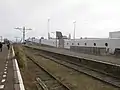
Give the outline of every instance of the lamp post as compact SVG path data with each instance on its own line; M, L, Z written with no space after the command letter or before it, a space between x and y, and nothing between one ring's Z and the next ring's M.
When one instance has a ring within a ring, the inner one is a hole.
M74 29L74 33L73 38L75 41L75 33L76 25L76 21L73 21Z
M48 39L50 39L50 32L49 34L50 28L50 18L48 18L48 27L47 25L48 29Z

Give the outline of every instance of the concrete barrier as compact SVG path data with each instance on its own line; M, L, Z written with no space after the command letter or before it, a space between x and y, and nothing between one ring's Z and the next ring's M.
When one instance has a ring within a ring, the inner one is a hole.
M13 63L14 75L14 89L17 90L25 90L23 82L22 77L20 73L20 70L16 59L13 59ZM12 53L13 57L15 57L15 53L12 45Z
M103 55L106 55L106 48L98 47L92 47L78 46L70 46L70 50L76 52L88 54Z

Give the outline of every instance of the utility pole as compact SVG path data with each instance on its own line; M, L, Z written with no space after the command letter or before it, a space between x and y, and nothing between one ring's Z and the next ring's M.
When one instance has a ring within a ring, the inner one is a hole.
M25 27L23 27L23 43L25 40Z
M73 37L75 41L75 33L76 25L76 21L73 22L74 26L74 36Z
M15 37L16 41L16 44L18 42L18 38L20 37Z
M14 29L22 30L23 36L23 42L25 42L26 31L29 30L33 30L31 28L27 29L25 27L21 28L18 27Z

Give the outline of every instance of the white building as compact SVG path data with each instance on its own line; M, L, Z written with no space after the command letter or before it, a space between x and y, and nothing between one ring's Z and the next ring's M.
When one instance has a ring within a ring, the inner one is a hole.
M72 40L74 39L64 39L64 43L63 41L60 45L62 45L63 43L64 48L70 49L70 46L77 46L86 47L90 47L105 48L105 49L109 48L109 53L114 53L114 52L116 48L120 48L120 31L116 31L118 32L110 32L109 34L109 38L87 38ZM38 39L36 39L31 42L34 42L42 44L51 46L56 47L56 39L40 39L42 40ZM57 47L59 47L59 43L60 43L57 39Z
M109 38L120 38L120 31L116 31L114 32L109 32Z

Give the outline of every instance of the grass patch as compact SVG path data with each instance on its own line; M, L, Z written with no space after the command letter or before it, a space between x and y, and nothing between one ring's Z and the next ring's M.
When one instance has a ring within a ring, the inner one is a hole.
M14 44L15 56L18 62L18 64L21 69L25 69L27 66L27 60L25 54L25 52L23 46L18 44Z

